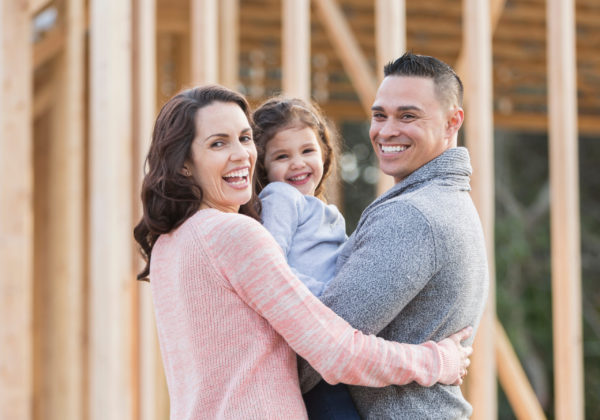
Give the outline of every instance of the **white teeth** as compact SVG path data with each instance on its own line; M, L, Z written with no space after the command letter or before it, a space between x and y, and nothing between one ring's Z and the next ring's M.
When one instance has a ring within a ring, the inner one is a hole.
M246 177L249 175L249 171L247 168L241 170L233 171L223 176L226 178L233 177Z
M301 181L305 179L310 175L308 174L298 176L289 178L292 181Z
M407 149L409 147L405 145L393 146L381 145L381 148L382 152L386 153L401 152Z

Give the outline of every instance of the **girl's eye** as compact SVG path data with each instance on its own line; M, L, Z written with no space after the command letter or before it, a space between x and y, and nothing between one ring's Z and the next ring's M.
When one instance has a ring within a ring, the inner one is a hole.
M309 149L306 149L302 152L305 154L309 154L315 151L315 149L311 148L307 148Z
M277 155L275 158L275 160L281 160L287 158L287 155L283 154L279 154L281 155Z

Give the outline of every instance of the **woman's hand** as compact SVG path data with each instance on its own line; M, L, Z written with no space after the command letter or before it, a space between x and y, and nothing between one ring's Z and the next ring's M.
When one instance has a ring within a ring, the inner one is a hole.
M438 345L450 354L457 358L457 374L454 379L444 382L440 381L440 383L451 385L461 385L467 373L467 369L470 364L469 356L472 354L473 350L471 346L464 346L460 343L472 335L473 328L469 326L439 342Z

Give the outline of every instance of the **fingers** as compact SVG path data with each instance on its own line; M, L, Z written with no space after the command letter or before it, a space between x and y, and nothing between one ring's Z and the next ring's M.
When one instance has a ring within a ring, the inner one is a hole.
M465 328L450 336L454 341L459 342L460 342L470 337L473 331L473 327L469 326Z

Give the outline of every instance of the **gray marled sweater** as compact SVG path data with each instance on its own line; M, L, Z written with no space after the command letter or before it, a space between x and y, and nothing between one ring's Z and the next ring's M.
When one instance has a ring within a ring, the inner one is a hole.
M391 340L416 344L431 340L438 341L469 325L477 327L482 314L488 290L488 271L484 239L479 218L469 194L470 159L466 148L459 147L448 150L410 175L368 206L363 213L356 230L349 239L338 260L336 276L321 296L321 300L357 329ZM405 386L391 386L383 388L349 387L360 414L364 419L453 419L470 417L472 409L457 386L435 385L429 389L413 383ZM300 360L300 378L303 391L309 391L321 377L304 361Z

